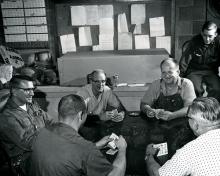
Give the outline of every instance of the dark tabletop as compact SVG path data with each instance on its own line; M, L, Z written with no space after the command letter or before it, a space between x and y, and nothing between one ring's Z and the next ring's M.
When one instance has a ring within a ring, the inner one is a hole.
M168 156L159 157L158 161L161 165L174 154L176 150L180 148L187 143L195 138L195 137L188 125L188 121L186 117L173 120L167 122L162 120L152 119L142 114L135 116L129 116L130 112L127 112L123 121L117 123L110 121L102 122L93 117L89 117L85 125L80 131L83 137L94 142L98 141L98 140L107 135L109 135L113 132L118 135L123 135L127 143L127 166L126 173L130 174L134 174L145 175L146 173L145 160L144 162L145 152L146 146L151 143L158 143L167 142L168 146ZM108 159L112 160L112 157L107 156Z

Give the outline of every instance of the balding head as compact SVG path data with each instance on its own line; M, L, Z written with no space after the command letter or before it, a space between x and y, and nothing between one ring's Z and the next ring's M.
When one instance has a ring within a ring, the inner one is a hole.
M85 102L82 97L78 96L80 95L71 94L63 97L62 97L58 105L58 112L59 116L58 117L60 121L62 121L66 119L66 118L70 118L74 119L79 112L85 113L86 111L86 106Z

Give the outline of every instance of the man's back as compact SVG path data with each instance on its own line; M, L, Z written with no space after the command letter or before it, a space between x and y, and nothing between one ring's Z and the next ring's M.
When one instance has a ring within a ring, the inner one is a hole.
M32 147L33 151L30 160L30 166L28 172L30 176L71 176L92 175L90 176L106 175L112 170L112 166L103 156L100 151L96 148L94 144L90 142L83 139L74 129L69 126L62 123L58 123L49 126L41 130Z

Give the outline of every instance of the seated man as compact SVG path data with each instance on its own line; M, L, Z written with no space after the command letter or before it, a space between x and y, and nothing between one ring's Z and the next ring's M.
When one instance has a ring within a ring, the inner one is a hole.
M180 66L181 76L185 77L189 79L193 82L196 93L198 96L202 96L204 92L203 83L207 86L208 95L216 98L220 101L220 80L218 74L218 68L220 65L220 38L217 34L217 25L210 21L204 23L202 29L201 34L195 36L191 39L184 52L180 60Z
M25 153L30 151L30 147L34 138L36 133L43 127L48 123L52 122L51 121L50 117L35 103L31 100L34 95L34 90L35 88L32 79L28 77L19 75L15 75L10 81L11 93L10 97L7 101L0 116L0 139L2 144L11 160L13 166L17 166L22 165L26 157Z
M166 120L171 120L177 118L186 116L188 106L192 103L193 99L196 98L193 85L191 81L187 79L179 77L179 67L177 63L174 59L170 58L162 61L160 65L161 71L161 79L154 81L146 92L144 96L141 101L140 109L144 113L149 117L155 117L159 119Z
M161 167L155 160L157 149L153 148L153 144L150 144L147 146L145 159L149 176L166 176L170 175L181 176L189 175L194 176L216 176L220 174L220 105L218 101L214 98L210 97L202 97L194 100L191 106L190 104L188 111L189 124L194 133L198 138L190 142L183 147L177 151L175 155Z
M83 87L77 94L83 97L87 104L88 112L89 115L98 115L100 119L104 121L111 120L115 122L118 122L123 120L124 116L120 102L116 96L109 87L105 85L106 81L106 76L103 70L99 69L95 70L91 73L91 84L89 84Z
M78 134L79 128L83 125L85 121L87 116L86 111L86 105L82 97L75 95L67 95L62 98L59 103L58 108L58 118L59 122L55 124L50 125L42 129L33 144L32 149L32 153L30 158L28 175L33 176L79 176L83 175L88 176L122 176L125 174L126 164L126 149L127 145L126 142L122 136L116 141L116 145L119 151L113 163L114 164L109 163L99 150L102 148L110 141L109 136L103 137L100 141L95 144L86 140Z

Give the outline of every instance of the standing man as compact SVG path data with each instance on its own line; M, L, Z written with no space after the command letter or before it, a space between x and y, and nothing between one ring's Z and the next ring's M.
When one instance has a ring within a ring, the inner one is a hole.
M34 95L34 91L35 87L34 88L33 80L27 76L15 75L10 82L10 94L11 94L0 116L0 136L1 142L8 155L12 162L12 166L17 167L23 167L24 162L26 155L26 153L30 152L30 147L34 138L39 130L47 124L51 122L51 119L32 99Z
M187 175L196 176L216 176L220 174L220 105L218 101L214 98L210 97L202 97L194 100L191 106L190 104L188 111L189 124L195 135L198 136L197 139L193 140L177 151L175 155L161 167L155 160L157 149L153 148L153 144L150 144L147 146L145 159L149 176L169 176L173 175L178 176L183 176Z
M180 67L181 75L189 79L193 82L196 92L198 96L202 96L204 92L204 87L203 89L202 83L206 84L207 88L208 95L216 98L220 101L220 80L218 74L218 68L220 65L220 38L217 33L217 25L210 21L204 23L202 29L201 34L194 36L191 40L183 54L180 60Z
M185 78L181 78L179 75L180 72L178 63L174 59L170 58L162 61L160 65L161 71L161 79L156 80L152 83L142 99L140 107L141 111L149 117L155 117L166 121L182 117L186 115L188 107L196 97L193 85L191 81Z
M91 84L89 84L83 87L77 94L83 97L87 104L88 112L89 115L98 115L100 119L104 121L111 120L115 122L117 122L122 121L124 117L124 113L118 113L118 112L123 110L121 105L117 97L116 96L109 87L105 85L106 81L106 75L104 71L100 69L96 69L98 70L94 70L91 74ZM106 108L110 107L110 109Z
M119 151L113 163L114 164L109 163L99 150L105 146L110 141L109 136L103 138L95 144L86 140L78 134L78 131L85 121L87 116L86 111L86 105L84 101L80 96L76 95L67 95L62 98L59 103L58 108L58 118L59 122L46 127L42 129L33 144L31 157L30 158L29 175L32 176L83 176L124 176L126 167L126 149L127 145L126 142L122 136L120 136L118 141L116 141L116 145Z

